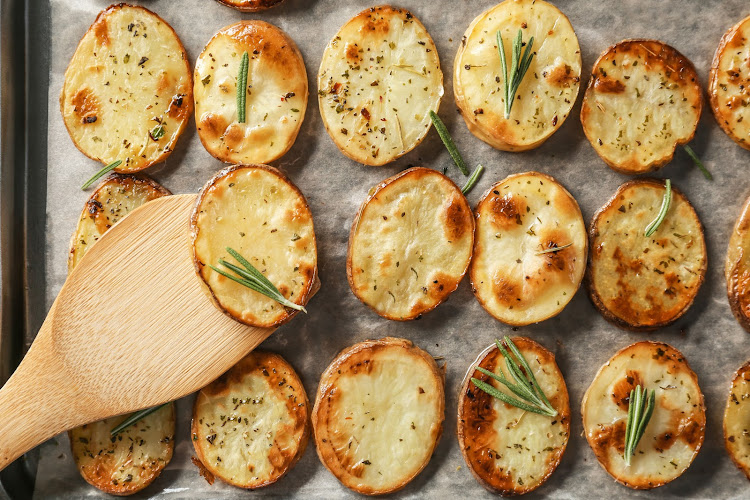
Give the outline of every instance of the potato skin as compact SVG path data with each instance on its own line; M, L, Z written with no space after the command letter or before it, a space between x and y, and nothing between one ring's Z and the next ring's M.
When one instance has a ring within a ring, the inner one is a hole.
M283 0L216 0L221 4L233 8L242 12L257 12L265 10L280 4Z
M738 438L747 440L746 432L744 436L733 436L728 428L728 420L732 417L730 413L733 408L732 405L738 405L743 404L749 408L745 410L744 415L746 416L750 415L750 404L741 396L737 398L735 392L737 385L750 380L750 360L743 365L734 374L726 404L723 422L723 434L725 447L734 464L750 479L750 462L746 456L743 464L742 457L738 456L741 451L736 443Z
M746 331L750 332L750 206L750 197L745 203L731 233L725 263L725 275L729 305L735 317L739 323Z

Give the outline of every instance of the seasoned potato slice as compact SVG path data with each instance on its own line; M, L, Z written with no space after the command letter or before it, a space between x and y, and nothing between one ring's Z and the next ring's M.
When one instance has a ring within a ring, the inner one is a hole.
M581 113L581 120L585 134L600 157L614 170L627 174L638 174L653 171L671 161L676 147L692 140L701 114L703 103L702 91L695 68L687 58L670 46L656 40L624 40L607 49L594 64L592 75L585 93Z
M293 145L305 115L308 95L307 75L302 57L293 40L279 28L262 21L244 21L222 28L208 43L196 62L194 88L197 129L202 142L210 154L220 160L230 163L265 163L273 161L285 154ZM237 79L244 51L248 53L247 89L245 123L239 123L237 99Z
M692 304L705 277L707 265L707 256L702 226L692 205L680 191L672 186L672 202L664 220L650 237L645 237L645 229L659 213L665 191L664 182L651 179L639 179L622 184L612 198L595 214L590 227L590 242L592 249L587 275L590 296L594 304L606 319L620 327L635 330L653 330L672 323L685 313Z
M226 373L200 391L195 401L192 423L192 442L199 460L211 474L234 486L255 489L275 483L290 470L304 453L309 435L309 405L304 388L294 369L280 355L254 350Z
M750 58L750 15L729 29L722 38L715 54L710 71L708 93L711 106L718 123L731 139L744 148L750 149L750 91L750 66L746 63Z
M454 90L456 103L470 131L477 137L496 148L507 151L523 151L538 147L560 127L570 113L579 91L581 70L580 48L575 32L567 17L555 6L542 0L506 0L480 14L471 24L465 33L454 62ZM524 43L534 37L533 51L534 55L527 72L518 89L509 118L505 118L504 78L495 34L500 31L504 45L509 74L512 60L512 45L520 28Z
M468 203L458 187L447 177L431 169L416 167L404 171L386 180L374 188L363 204L353 223L350 235L347 263L347 274L351 289L359 299L385 318L403 321L417 318L439 305L457 288L467 269L471 259L474 234L474 223Z
M123 162L115 170L123 173L139 171L163 160L170 154L193 112L192 80L187 55L174 30L159 16L144 8L120 3L102 11L79 43L66 71L60 102L63 119L73 142L86 155L107 165L119 159Z
M386 6L380 6L365 10L346 23L325 49L318 74L318 89L320 111L326 128L334 142L345 155L358 162L368 165L384 165L410 151L422 141L431 125L429 111L437 111L443 92L443 77L435 44L423 25L408 10Z
M317 249L311 212L304 197L297 187L277 169L264 165L238 165L219 171L201 190L191 220L193 256L197 273L206 286L207 292L218 308L236 320L252 326L265 327L277 326L291 319L298 311L286 308L272 299L233 281L212 270L208 265L219 266L219 258L237 264L227 251L227 247L234 249L264 275L289 301L305 306L317 282Z
M750 332L750 197L745 203L741 213L736 222L730 238L725 265L725 274L729 304L737 320L743 328Z
M601 367L584 396L582 404L583 424L587 439L599 462L612 477L623 485L636 489L649 489L664 485L680 476L690 465L704 442L706 419L704 401L696 376L681 353L665 343L642 341L621 350ZM638 385L655 392L656 400L652 416L637 447L629 467L625 465L624 456L625 438L630 392Z
M534 375L549 401L558 412L558 416L552 418L523 410L503 402L476 388L471 381L472 376L486 382L512 397L516 397L505 386L476 370L476 365L496 373L503 373L508 379L512 379L501 353L494 344L483 351L467 372L459 395L457 432L460 446L464 459L475 478L488 490L505 495L514 495L527 493L541 486L557 467L567 446L570 430L570 409L567 388L563 377L555 361L554 354L529 338L517 337L512 340L532 368Z
M534 171L510 176L494 185L479 202L476 211L477 228L470 274L475 295L484 308L497 319L512 325L525 325L541 321L556 315L565 307L578 289L585 271L588 240L580 208L570 193L551 177Z
M76 428L68 432L71 444L72 454L81 475L88 483L107 493L115 495L131 495L145 488L155 480L171 460L174 448L175 418L174 404L170 403L123 430L113 438L110 434L111 430L125 420L129 415L110 418Z
M385 338L380 340L362 342L343 350L322 374L312 414L312 422L318 454L321 461L345 486L359 493L373 495L390 493L401 489L423 470L429 461L441 434L444 417L444 375L430 355L405 339Z
M216 0L220 3L234 8L243 12L256 12L264 10L280 4L284 0Z
M741 367L736 372L731 385L723 422L725 445L730 456L739 469L750 479L750 434L747 429L750 421L750 360Z

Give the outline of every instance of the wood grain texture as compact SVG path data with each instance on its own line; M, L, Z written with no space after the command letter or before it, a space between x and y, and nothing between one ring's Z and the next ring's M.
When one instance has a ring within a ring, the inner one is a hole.
M88 252L66 281L26 357L0 392L0 470L23 453L54 435L78 425L174 400L202 388L227 370L271 334L274 330L249 327L232 320L214 307L202 289L192 264L189 243L189 217L196 200L195 194L162 197L137 209L108 231Z

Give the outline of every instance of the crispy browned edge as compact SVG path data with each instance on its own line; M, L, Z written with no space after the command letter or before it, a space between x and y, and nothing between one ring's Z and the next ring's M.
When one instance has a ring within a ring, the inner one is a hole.
M126 179L132 179L134 182L148 185L151 188L158 192L163 196L167 196L172 194L169 190L153 179L144 174L128 174L112 173L103 180L87 200L84 205L81 215L71 236L70 245L70 249L68 253L67 265L69 270L76 246L76 238L80 221L87 215L89 202L97 197L100 191L108 184L113 182L119 184Z
M613 359L620 355L627 350L641 344L648 344L652 346L664 346L680 355L684 362L684 366L691 376L696 386L700 395L700 408L705 417L706 410L705 403L705 398L698 382L697 376L690 366L686 358L680 351L669 344L663 342L651 341L640 341L629 345L619 350L600 367L586 391L581 402L581 415L583 427L583 433L586 437L588 443L593 453L594 445L589 439L588 433L586 431L585 412L585 408L593 381L600 376L605 367L609 366ZM650 484L632 484L615 477L597 458L597 461L604 470L619 483L630 488L638 490L647 490L662 486L678 478L678 476L668 481L658 482ZM704 424L700 430L701 437L695 449L690 463L686 469L690 466L701 449L705 439L705 432L706 418L704 418Z
M724 132L736 143L741 147L750 150L750 141L740 142L739 137L734 132L732 128L727 121L722 118L722 112L718 100L717 85L719 73L719 66L721 54L727 49L727 46L732 39L734 35L744 23L750 22L750 15L737 23L724 34L721 39L714 56L709 73L708 89L707 91L709 98L710 105L717 123Z
M242 1L234 0L216 0L221 4L233 8L242 12L257 12L271 8L281 3L284 0L246 0L249 5L242 5Z
M699 99L698 120L691 136L687 139L683 141L676 141L674 147L670 156L655 160L642 170L634 170L626 168L612 162L600 155L596 149L597 155L611 168L618 173L630 175L640 174L644 174L655 171L672 161L677 146L689 143L694 137L702 113L704 101L703 92L697 72L692 62L675 48L661 41L653 39L632 39L628 38L616 43L603 51L594 63L589 81L585 90L580 115L580 119L584 133L589 141L593 146L595 139L588 136L586 128L584 124L587 120L586 113L586 102L595 80L594 75L602 60L611 52L619 48L619 46L626 43L641 42L648 42L660 44L668 50L672 51L676 56L682 58L687 63L682 69L691 72L694 80L694 85L697 87Z
M281 474L273 480L268 480L253 486L240 484L222 476L219 471L207 466L203 450L196 440L191 439L198 460L205 470L210 474L233 486L251 490L258 489L275 483L284 477L294 467L304 454L309 440L310 432L310 406L305 389L298 375L292 366L281 355L267 351L255 350L250 353L233 367L229 369L227 373L241 369L242 360L252 356L258 356L270 363L275 363L286 368L290 377L286 383L296 385L295 390L304 397L304 401L307 412L303 433L300 439L297 453L285 466ZM195 399L191 421L191 436L197 435L197 426L198 398L199 394ZM217 381L213 381L208 387ZM244 375L247 373L239 372Z
M104 17L117 10L128 7L144 11L160 20L166 27L170 29L182 51L182 58L185 64L186 72L188 76L187 93L182 100L187 103L188 109L185 114L185 118L176 132L175 145L184 131L193 113L194 100L193 93L193 75L188 56L186 51L179 37L170 24L154 12L146 8L125 3L118 4L114 4L99 13L93 23L81 38L76 48L77 50L87 33L99 22L100 18ZM168 148L159 156L142 168L135 170L125 170L119 167L115 168L113 172L130 173L138 172L163 161L172 153L173 148ZM81 147L74 139L67 124L63 118L63 121L71 139L78 150L86 156L98 162L102 162L102 160L90 155L85 151ZM65 81L64 79L59 99L60 108L61 114L64 119L65 90Z
M133 482L119 484L115 486L109 481L99 483L94 480L83 473L79 466L78 460L76 455L73 451L72 436L73 428L67 432L71 447L71 453L76 464L77 469L83 479L92 486L108 494L119 496L128 496L140 492L152 484L155 479L159 477L161 473L167 466L170 462L173 456L175 439L172 439L168 444L169 450L169 454L162 467L158 471L154 471L149 478L147 478L143 484L137 488L127 487L133 485ZM173 426L176 424L176 415L174 402L170 402L171 412L171 422Z
M276 26L264 21L258 20L244 20L224 27L217 32L208 42L201 53L198 58L204 57L207 48L219 35L223 35L227 31L239 25L252 25L258 30L263 32L264 36L263 43L270 43L277 42L280 47L284 47L284 50L291 50L298 62L305 79L305 106L300 107L302 118L299 122L296 130L285 150L275 157L268 161L274 161L285 155L294 144L304 120L305 111L309 95L309 83L307 77L306 69L302 55L293 39L285 32ZM207 152L217 159L226 163L231 163L232 161L227 154L219 151L207 144L203 133L201 133L199 119L196 115L195 122L199 139ZM222 4L224 0L216 0ZM256 10L247 10L247 12L253 12ZM259 0L262 2L271 0ZM193 78L191 85L195 82ZM239 7L235 7L242 11Z
M746 331L750 332L750 320L743 311L741 305L738 284L732 276L734 271L742 260L744 249L740 248L740 251L736 261L730 260L732 246L740 246L739 237L739 233L742 232L750 231L750 196L744 204L730 236L728 245L727 256L725 262L725 275L727 290L728 301L733 314L737 321Z
M463 422L464 422L463 403L476 368L489 353L498 348L493 344L483 350L469 367L461 385L460 391L458 395L457 433L459 444L463 458L472 474L479 483L490 492L497 493L503 496L513 496L528 493L535 490L543 485L557 468L562 459L570 439L570 417L566 422L567 437L557 461L548 469L546 474L538 485L530 489L497 490L485 478L482 472L476 470L472 467L467 454L464 440L465 436ZM528 337L512 337L512 341L517 344L520 339L529 345L531 349L545 351L553 357L555 367L563 383L568 416L571 416L569 396L564 378L557 364L553 353L540 344Z
M253 164L247 165L239 164L224 168L215 174L201 189L198 195L195 206L190 219L190 238L191 254L195 270L203 289L217 308L231 318L241 323L251 326L266 328L271 327L277 327L287 322L300 311L285 308L286 314L275 322L268 324L246 322L233 316L222 306L209 285L203 278L201 274L201 266L195 254L195 244L199 231L197 222L201 206L211 187L222 178L232 172L239 169L262 169L276 176L295 190L303 201L306 209L310 212L313 226L313 243L315 247L316 261L308 287L299 294L296 303L304 306L319 288L317 261L317 241L314 230L314 223L311 211L304 195L294 183L279 170L271 166L260 164Z
M750 360L748 360L735 372L730 383L729 390L729 394L727 399L727 403L725 407L725 412L722 423L724 442L727 452L733 462L747 477L750 481L750 467L741 463L731 450L726 427L726 412L732 403L731 396L734 385L737 380L742 377L743 372L750 370Z
M558 120L557 124L548 135L533 143L525 145L514 144L505 137L493 135L480 124L473 112L466 103L464 97L465 93L459 90L463 88L456 79L460 65L460 59L465 49L465 44L461 43L454 59L453 85L454 91L454 99L459 112L466 124L468 130L476 137L496 149L509 152L522 152L540 147L546 141L559 130L570 115L580 93L580 74L578 90L575 96L571 101L570 108L563 118ZM463 36L468 39L476 24L500 4L487 8L472 21ZM577 40L577 35L568 17L555 5L546 0L547 5L558 11L569 23Z
M616 316L607 309L597 291L592 278L592 253L589 253L585 277L586 286L593 304L606 320L618 327L635 332L649 332L672 324L685 314L694 302L706 277L707 267L707 253L703 226L693 206L685 195L679 189L672 185L671 189L674 196L682 197L687 204L692 208L699 226L704 257L703 271L698 282L694 296L683 308L679 313L672 318L655 325L643 326L632 324ZM664 186L664 181L653 178L641 178L628 181L622 184L604 205L598 209L592 218L589 229L589 244L592 245L596 237L598 221L603 214L614 202L622 191L630 187L642 184Z
M396 317L381 313L365 301L362 297L357 294L353 280L352 269L352 250L355 234L358 228L360 219L365 209L373 198L377 196L379 192L393 183L412 173L420 172L424 175L434 174L443 178L442 180L447 181L453 186L460 195L466 205L467 213L472 214L471 207L460 189L451 179L439 172L425 167L413 167L402 171L395 175L386 179L376 186L368 195L360 207L353 221L348 242L346 268L348 282L353 293L360 301L371 309L377 314L387 319L398 321L408 321L420 318L423 315L433 310L447 299L457 289L467 272L472 259L476 227L474 217L469 217L472 225L471 231L472 241L472 252L461 276L457 279L455 287L447 293L443 299L438 301L431 307L416 314L409 317Z
M435 44L429 32L417 17L412 14L409 10L398 7L393 7L389 5L380 5L365 9L354 16L341 26L334 37L338 36L342 28L356 19L368 13L383 10L387 10L400 13L403 12L412 16L411 20L419 25L425 32L434 52L437 58L437 68L440 72L441 76L441 87L444 82L442 69ZM384 162L374 161L367 156L367 161L362 161L344 149L342 145L337 142L335 135L331 133L328 122L323 118L322 121L325 128L334 143L343 155L358 163L369 166L382 166L391 163L419 146L429 132L429 128L415 144L410 148L401 152L395 156ZM324 117L322 96L318 96L318 100L320 115ZM323 67L324 58L322 58L315 81L319 82L320 74ZM434 110L437 114L442 99L438 99ZM330 43L326 45L325 51L330 47Z
M478 217L480 206L497 187L517 177L531 175L541 177L550 182L555 184L560 188L568 195L575 205L579 216L583 222L583 216L576 199L563 185L552 176L534 171L530 171L510 175L490 187L483 195L477 204L474 213L474 219ZM532 323L520 322L513 323L497 317L493 313L488 307L485 300L483 300L474 284L475 283L474 270L474 255L476 255L476 248L479 244L478 238L474 238L474 249L472 253L472 258L469 275L472 291L477 300L484 309L492 316L503 323L513 326L525 326ZM585 238L585 242L583 252L583 261L587 263L589 245L588 238ZM576 287L576 293L580 287L587 270L584 271ZM533 323L536 324L556 316L562 312L563 308L556 314Z
M378 340L368 340L360 342L342 350L334 359L321 376L312 412L311 419L318 456L321 462L344 486L360 494L374 496L393 493L400 490L420 474L429 462L442 435L445 411L445 371L439 367L432 356L408 340L394 337L385 337ZM421 468L410 477L388 490L379 491L371 490L365 491L356 489L353 485L346 483L338 467L335 471L332 466L333 462L329 454L322 449L327 446L321 439L319 431L319 420L320 403L324 396L335 383L338 368L347 362L349 357L360 352L377 346L384 347L394 346L408 349L409 353L424 359L432 371L434 376L442 383L438 385L442 389L439 411L443 417L430 453Z

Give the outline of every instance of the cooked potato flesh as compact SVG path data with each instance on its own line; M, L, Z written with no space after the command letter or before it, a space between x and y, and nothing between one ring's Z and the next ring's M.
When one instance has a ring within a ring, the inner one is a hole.
M748 427L750 420L750 361L737 371L732 382L724 416L724 435L726 447L736 465L750 478L750 433Z

